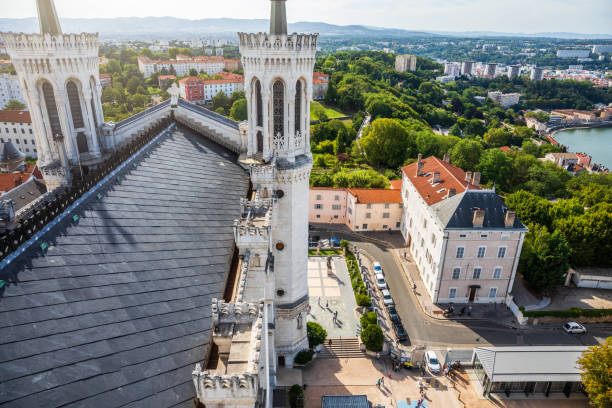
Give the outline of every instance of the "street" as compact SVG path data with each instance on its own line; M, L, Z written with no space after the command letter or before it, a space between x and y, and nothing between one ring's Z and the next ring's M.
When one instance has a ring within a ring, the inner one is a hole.
M509 346L514 345L591 345L599 343L612 334L612 324L588 324L588 334L574 335L567 334L560 328L536 328L532 327L512 328L490 321L466 321L440 320L432 318L423 314L406 277L395 260L389 247L376 242L372 242L359 234L340 232L328 232L319 230L311 230L311 233L326 238L333 234L335 238L346 239L361 250L365 251L381 264L399 315L409 337L405 344L422 344L432 347L470 348L479 345Z

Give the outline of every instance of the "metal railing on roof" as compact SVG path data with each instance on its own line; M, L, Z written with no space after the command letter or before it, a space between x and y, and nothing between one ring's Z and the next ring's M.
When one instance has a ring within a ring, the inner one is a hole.
M213 120L224 124L235 129L239 129L239 124L235 121L217 113L205 108L195 104L190 103L180 98L178 102L179 107L181 107L202 115L206 116Z

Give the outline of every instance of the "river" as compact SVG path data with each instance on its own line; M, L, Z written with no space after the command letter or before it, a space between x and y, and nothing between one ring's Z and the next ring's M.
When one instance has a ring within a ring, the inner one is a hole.
M602 127L600 128L582 128L565 130L555 133L554 138L560 143L568 147L568 151L573 152L583 152L592 156L594 163L598 163L612 170L612 127Z

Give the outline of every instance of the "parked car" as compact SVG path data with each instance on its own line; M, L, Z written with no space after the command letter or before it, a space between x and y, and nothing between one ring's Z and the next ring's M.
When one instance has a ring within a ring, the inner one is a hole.
M379 262L373 262L373 269L375 274L383 274L384 276L384 272Z
M393 323L393 327L396 337L401 341L407 340L408 336L403 326L400 322L395 322L397 323Z
M385 306L394 305L394 302L391 296L389 291L387 289L383 289L385 290L382 290L383 302Z
M376 284L379 289L387 289L387 284L382 274L376 274L375 277Z
M563 329L568 333L573 334L585 333L587 332L586 327L582 325L575 322L568 322L563 325Z
M425 353L425 363L427 367L432 374L436 374L440 373L441 368L440 363L434 351L430 350Z
M400 318L394 306L390 306L386 308L389 314L390 318L392 322L400 322Z

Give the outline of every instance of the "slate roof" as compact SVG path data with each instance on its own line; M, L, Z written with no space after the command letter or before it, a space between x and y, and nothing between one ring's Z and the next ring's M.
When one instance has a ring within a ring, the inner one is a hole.
M13 200L13 210L16 212L25 207L39 198L47 192L46 185L41 182L32 175L26 182L0 195L0 201Z
M191 377L195 363L203 360L211 333L211 298L222 296L233 252L233 221L240 214L240 197L246 197L249 176L230 153L186 128L178 127L169 136L162 136L145 149L151 156L142 155L123 169L119 182L114 176L41 239L51 245L43 255L39 241L0 272L0 279L17 278L19 282L7 284L0 293L0 404L4 407L191 407L195 391ZM72 214L82 218L75 223Z
M322 397L322 408L369 408L369 403L366 395L353 395L331 396L326 395Z
M579 382L581 370L575 366L578 359L587 347L583 346L526 346L522 347L474 347L474 354L477 355L488 377L494 382L533 382L562 381Z
M19 151L11 141L8 141L0 144L0 162L4 163L13 161L18 160L24 160L26 156L25 154Z
M454 196L431 206L445 228L465 229L469 229L473 228L473 223L474 211L477 209L485 210L485 217L483 225L483 229L505 229L505 215L508 208L500 197L493 190L468 190L460 194ZM513 229L527 229L516 216Z

